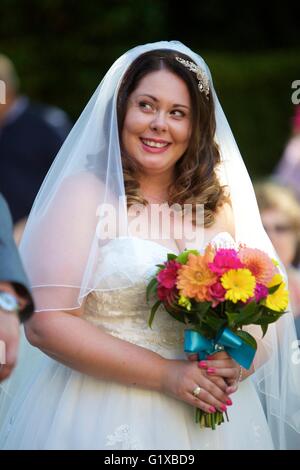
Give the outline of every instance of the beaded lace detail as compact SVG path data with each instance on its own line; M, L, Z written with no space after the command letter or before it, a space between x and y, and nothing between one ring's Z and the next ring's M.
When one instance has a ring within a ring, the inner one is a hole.
M183 341L185 325L173 320L167 312L161 306L157 312L151 329L148 325L148 321L150 313L150 306L146 301L146 282L142 281L132 287L123 289L118 289L107 292L100 292L94 291L88 297L86 304L84 317L97 326L102 328L111 335L157 352L162 352L162 350L177 348L183 352Z

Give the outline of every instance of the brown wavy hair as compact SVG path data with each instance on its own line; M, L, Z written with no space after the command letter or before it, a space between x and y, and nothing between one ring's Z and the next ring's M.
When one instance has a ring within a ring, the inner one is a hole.
M134 60L126 72L120 86L117 99L118 126L121 145L123 172L128 207L135 203L148 204L141 194L138 179L139 168L137 162L123 151L121 138L127 107L128 98L137 87L141 80L149 73L165 69L170 71L180 77L186 84L189 91L192 105L192 130L188 148L175 165L175 175L174 182L168 187L168 204L193 204L193 220L196 221L196 204L204 204L204 227L210 227L214 222L217 211L225 202L229 202L229 197L226 193L226 187L221 185L214 169L220 164L220 155L218 147L214 139L216 127L214 103L210 92L209 98L199 91L197 75L178 62L174 57L179 56L186 60L191 61L190 57L172 50L162 49L144 53Z

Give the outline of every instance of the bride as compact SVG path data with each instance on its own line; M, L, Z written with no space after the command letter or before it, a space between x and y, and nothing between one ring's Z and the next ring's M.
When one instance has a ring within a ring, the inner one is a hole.
M165 260L168 252L178 253L188 247L203 249L208 242L221 246L232 246L240 242L262 249L275 258L276 254L262 228L250 180L214 90L210 73L203 59L178 41L163 41L134 48L119 58L108 71L61 149L41 188L31 212L21 244L21 253L31 281L37 312L26 324L19 366L12 378L4 384L0 394L0 449L270 449L293 447L299 435L299 368L294 349L295 332L290 311L270 327L265 338L254 330L258 343L258 351L250 371L243 370L225 353L219 353L211 360L198 363L195 357L185 357L183 350L183 327L162 311L151 329L147 326L149 307L145 299L146 284L158 265ZM194 421L194 407L210 412L227 410L230 419L215 430L201 429ZM191 203L193 234L178 231L181 219L171 207ZM156 206L162 207L162 218L153 217L152 209ZM204 207L199 223L197 208Z

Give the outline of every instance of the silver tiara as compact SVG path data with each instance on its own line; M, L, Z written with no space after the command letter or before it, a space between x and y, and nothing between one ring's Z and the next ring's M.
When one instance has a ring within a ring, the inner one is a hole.
M209 95L210 90L209 85L209 81L208 77L204 71L198 66L194 63L181 58L181 57L176 56L176 60L186 67L191 71L195 73L199 82L198 87L200 91L205 93L207 100Z

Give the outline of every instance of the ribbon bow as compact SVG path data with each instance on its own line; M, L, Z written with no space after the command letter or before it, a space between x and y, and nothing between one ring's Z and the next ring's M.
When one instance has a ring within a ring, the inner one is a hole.
M256 350L251 346L246 343L237 335L227 328L225 328L219 333L215 339L207 339L199 332L192 330L186 330L184 338L184 351L188 353L197 353L199 360L205 359L207 355L211 355L220 351L225 351L237 362L246 369L249 369L255 356Z

